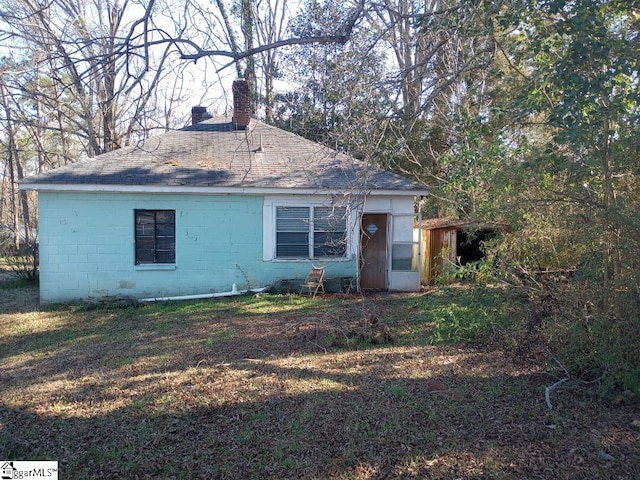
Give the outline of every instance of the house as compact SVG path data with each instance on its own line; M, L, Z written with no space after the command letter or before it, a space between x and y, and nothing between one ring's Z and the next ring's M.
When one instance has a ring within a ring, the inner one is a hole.
M252 288L270 285L281 279L304 278L313 264L325 266L326 277L355 277L360 288L411 291L420 289L418 245L413 239L415 198L426 194L424 188L407 179L366 164L298 136L250 118L248 84L243 80L234 81L234 117L209 118L202 108L193 108L194 124L84 161L23 179L21 188L39 192L40 294L43 303L102 296L125 296L136 298L197 295Z
M0 478L5 479L12 479L14 478L13 474L14 474L15 469L13 465L13 462L4 462L0 468Z
M419 221L419 231L413 236L421 242L421 280L424 285L433 283L446 262L456 265L465 265L470 262L478 261L485 257L482 248L483 242L492 239L500 232L506 232L510 230L509 225L502 223L485 222L475 219L432 218Z

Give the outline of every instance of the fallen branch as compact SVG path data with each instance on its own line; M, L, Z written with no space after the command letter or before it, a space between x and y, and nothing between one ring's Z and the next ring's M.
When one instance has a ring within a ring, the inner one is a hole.
M553 391L563 384L570 380L571 376L568 370L564 364L547 348L547 352L555 362L558 366L564 373L565 377L559 380L553 384L545 388L545 398L548 409L552 411L553 407L550 399L550 395L552 391Z
M553 384L545 388L545 398L548 409L550 410L554 409L550 399L550 395L552 391L556 389L561 385L566 382L571 378L567 377L566 377L561 379Z

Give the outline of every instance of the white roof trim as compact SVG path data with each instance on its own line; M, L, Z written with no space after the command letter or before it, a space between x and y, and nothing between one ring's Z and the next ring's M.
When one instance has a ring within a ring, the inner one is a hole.
M339 193L345 193L364 194L372 196L423 196L428 194L427 190L417 190L369 189L363 192L356 189L352 191L339 189L311 189L289 188L220 187L163 186L143 185L113 185L91 184L56 184L34 183L24 183L19 187L23 190L30 190L48 192L80 192L95 193L99 192L110 193L148 193L171 194L180 193L214 195L323 195Z

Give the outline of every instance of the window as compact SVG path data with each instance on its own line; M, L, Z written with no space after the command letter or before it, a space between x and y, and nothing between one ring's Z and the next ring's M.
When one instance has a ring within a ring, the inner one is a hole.
M175 210L135 210L135 264L175 263Z
M397 214L392 217L393 227L393 233L391 251L391 266L393 271L418 271L419 247L418 239L414 231L413 227L415 220L414 215L401 214Z
M278 206L276 210L276 258L333 258L344 257L347 251L346 238L347 215L345 207L334 208L328 207L288 207Z
M326 257L343 257L346 252L346 208L315 207L313 210L314 214L314 226L313 230L314 236L314 247L313 258Z
M417 271L418 251L418 243L394 243L392 246L392 270L397 271Z

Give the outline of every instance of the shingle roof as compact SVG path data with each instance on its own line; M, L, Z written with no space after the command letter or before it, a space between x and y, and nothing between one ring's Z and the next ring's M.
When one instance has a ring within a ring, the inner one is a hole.
M247 130L233 130L230 122L224 118L214 118L183 129L174 131L89 159L26 178L21 182L23 187L40 189L48 185L90 185L175 187L182 186L197 187L338 190L352 189L410 191L425 190L420 185L406 178L366 164L289 132L252 120Z

